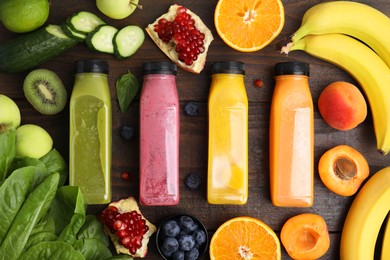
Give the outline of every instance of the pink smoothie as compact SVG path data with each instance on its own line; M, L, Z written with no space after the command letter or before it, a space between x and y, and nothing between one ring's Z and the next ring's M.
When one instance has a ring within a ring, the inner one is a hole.
M175 75L169 74L149 74L144 76L144 80L140 102L140 202L144 205L177 205L179 201L179 135L180 131L179 124L179 103L175 80Z

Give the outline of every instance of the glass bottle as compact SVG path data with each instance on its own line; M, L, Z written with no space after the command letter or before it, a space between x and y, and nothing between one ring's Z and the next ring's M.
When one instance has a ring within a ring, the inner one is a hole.
M245 67L243 63L239 62L214 62L212 66L211 86L208 101L209 126L208 147L208 174L207 199L210 204L246 204L248 196L248 103L244 81Z
M140 103L140 201L142 205L156 206L177 205L179 202L179 138L180 134L179 109L179 102L176 84L176 72L177 68L175 64L168 62L148 62L143 64L144 78L141 94Z
M275 64L275 87L272 99L270 119L270 181L271 201L275 206L292 207L308 207L313 204L314 182L314 126L313 103L308 81L309 77L309 64L298 62L283 62Z
M105 204L111 202L111 155L112 133L112 109L111 100L107 77L108 77L108 62L101 60L80 60L75 62L75 80L70 102L70 136L69 181L70 185L79 186L85 200L85 204Z

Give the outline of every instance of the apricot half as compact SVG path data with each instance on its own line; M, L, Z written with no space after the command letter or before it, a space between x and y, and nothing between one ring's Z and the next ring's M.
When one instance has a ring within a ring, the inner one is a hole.
M281 241L289 256L294 259L318 259L326 253L330 246L330 240L327 225L323 218L319 215L310 213L304 213L292 217L286 221L281 230Z
M339 195L344 196L350 196L356 193L362 183L369 175L369 166L364 156L355 149L347 145L339 145L332 148L325 152L320 158L318 168L320 177L325 186L330 190Z
M318 100L318 107L321 115L328 125L338 130L349 130L354 128L365 120L367 113L367 104L363 95L359 89L354 85L348 82L338 81L326 86L321 93Z

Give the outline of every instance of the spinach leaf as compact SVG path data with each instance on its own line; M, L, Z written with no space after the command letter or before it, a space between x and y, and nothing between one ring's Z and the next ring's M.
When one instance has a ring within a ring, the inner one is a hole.
M121 112L124 113L127 111L129 106L137 94L139 90L139 84L137 79L130 71L127 73L122 75L117 79L116 84L116 91L119 104Z
M92 238L87 238L85 239L78 240L74 243L73 247L78 251L82 253L86 260L106 260L106 259L111 257L113 255L112 254L108 247L101 240Z
M83 226L77 235L77 239L95 238L100 240L107 246L109 246L109 238L104 231L104 227L100 222L95 215L87 215Z
M83 260L85 259L81 253L76 250L68 243L63 242L59 241L51 241L47 242L42 242L35 245L29 248L26 252L21 255L20 259L37 260L51 260L55 259L78 260Z
M14 219L10 228L0 247L0 258L7 259L17 259L23 251L33 228L35 225L48 210L55 196L59 179L59 174L56 173L49 176L31 192L25 201Z
M31 247L41 242L53 241L57 240L57 236L52 233L52 232L43 231L41 232L36 232L33 234L31 234L23 250L24 251L28 250Z
M19 209L21 208L29 193L49 175L46 169L41 167L33 166L27 166L16 170L8 177L0 188L0 244L2 243L15 217L18 213Z
M68 177L68 166L66 162L59 152L55 149L52 149L51 151L41 158L38 160L42 161L50 173L53 173L58 172L60 175L59 187L63 186L65 183Z
M76 239L77 234L83 225L85 220L86 210L83 196L78 186L62 186L58 191L54 201L53 202L50 212L51 215L55 221L56 230L55 234L58 235L58 240L66 242L73 244Z
M4 181L6 178L8 174L8 169L10 166L15 157L15 147L16 137L15 130L12 129L0 134L0 183Z

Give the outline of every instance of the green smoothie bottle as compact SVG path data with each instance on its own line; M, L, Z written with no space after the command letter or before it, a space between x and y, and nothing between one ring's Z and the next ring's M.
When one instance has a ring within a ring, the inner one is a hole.
M79 186L85 200L85 204L105 204L111 202L111 153L112 131L112 109L111 100L107 77L108 73L108 62L101 60L81 60L75 62L75 82L70 101L70 126L69 184L75 186Z

